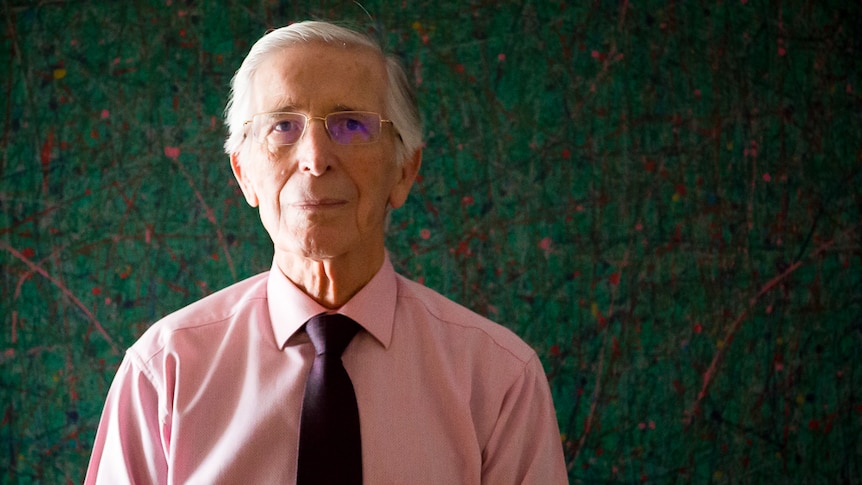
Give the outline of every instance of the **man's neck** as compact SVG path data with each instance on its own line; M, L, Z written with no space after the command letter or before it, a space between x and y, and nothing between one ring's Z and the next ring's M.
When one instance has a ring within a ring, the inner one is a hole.
M307 295L323 306L330 309L337 309L344 305L370 281L379 270L383 263L385 256L385 251L381 250L377 256L357 258L349 255L330 259L313 260L288 253L276 253L276 264L285 276Z

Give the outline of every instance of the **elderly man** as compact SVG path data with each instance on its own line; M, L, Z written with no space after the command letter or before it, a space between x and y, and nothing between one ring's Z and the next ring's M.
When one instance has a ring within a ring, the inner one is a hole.
M455 484L566 484L566 472L554 410L543 369L535 353L510 331L395 273L383 245L388 212L404 204L421 164L421 126L412 89L400 64L362 34L326 23L306 21L276 30L257 41L235 76L226 116L230 135L225 145L235 176L249 205L256 207L275 247L272 269L205 298L157 322L128 351L108 394L85 483L278 483Z

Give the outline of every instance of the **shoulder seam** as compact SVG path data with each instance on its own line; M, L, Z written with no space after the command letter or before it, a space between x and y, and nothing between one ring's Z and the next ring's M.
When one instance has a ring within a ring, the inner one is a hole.
M233 307L231 312L216 318L209 319L201 322L180 327L167 329L163 330L164 334L170 336L185 330L191 330L216 324L229 320L236 316L240 308ZM165 348L165 344L163 343L156 348L152 354L145 357L137 352L134 348L134 345L127 350L127 352L133 352L141 362L147 365L159 354L163 352ZM185 307L165 317L152 324L156 325L167 319L172 318L183 310L189 307ZM267 300L266 296L247 297L246 301L249 302L260 300Z
M399 297L407 298L419 302L426 311L440 321L450 325L465 329L471 329L482 333L493 342L498 347L510 355L525 366L537 355L534 349L525 343L522 344L529 349L528 355L524 356L519 355L507 346L500 343L496 337L479 326L471 325L467 325L454 321L439 314L429 307L423 299L419 298L412 291L408 294L400 293ZM514 335L519 338L511 329L489 319L464 306L452 301L455 304L492 324L500 326ZM406 282L417 284L405 278L401 277L401 283ZM422 287L434 292L430 288ZM405 284L405 288L410 286ZM440 298L445 298L441 294Z

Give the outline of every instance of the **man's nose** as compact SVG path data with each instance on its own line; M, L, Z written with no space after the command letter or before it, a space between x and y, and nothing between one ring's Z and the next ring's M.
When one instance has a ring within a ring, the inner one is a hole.
M301 139L297 142L296 149L296 155L302 172L309 175L318 176L322 175L332 168L333 160L332 161L333 154L331 148L332 143L326 130L325 125L323 120L319 118L312 118L307 121L307 125Z

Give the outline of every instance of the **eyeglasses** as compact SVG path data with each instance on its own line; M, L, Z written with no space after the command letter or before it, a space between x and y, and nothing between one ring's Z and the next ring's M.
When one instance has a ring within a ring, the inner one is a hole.
M377 141L382 130L382 123L392 124L391 120L382 119L379 113L359 111L340 111L331 113L323 117L308 116L302 113L286 112L256 113L251 120L246 121L243 125L252 124L251 130L253 138L260 143L266 142L273 146L282 146L295 144L301 139L308 124L312 120L319 120L323 121L329 137L338 144L347 145L355 145L371 143Z

